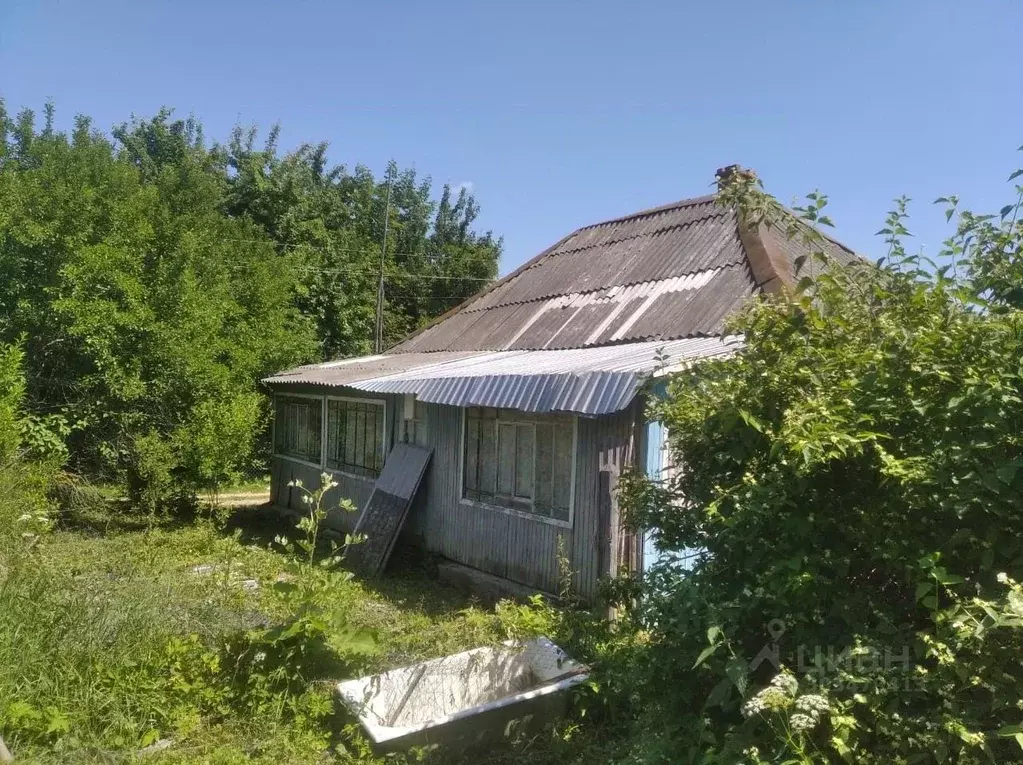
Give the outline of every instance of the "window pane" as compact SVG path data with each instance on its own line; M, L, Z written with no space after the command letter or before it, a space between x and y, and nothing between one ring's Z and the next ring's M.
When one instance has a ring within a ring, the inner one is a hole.
M498 478L497 493L511 497L514 491L515 483L516 425L500 424L498 428L498 447L499 453L498 457L497 474Z
M322 409L322 401L309 401L305 407L306 420L305 455L306 459L317 463L321 461Z
M515 479L515 495L520 498L533 499L533 477L534 429L532 425L518 425L516 430Z
M310 451L309 416L309 407L304 404L296 406L297 413L296 436L296 449L299 454L306 455Z
M367 407L367 450L365 466L376 471L382 436L382 422L378 422L378 411L377 407Z
M479 478L478 474L479 466L480 432L480 421L476 418L467 418L466 425L466 433L464 473L464 483L466 489L474 491L479 488Z
M497 465L496 432L496 422L492 420L483 420L480 424L479 483L479 490L490 495L495 494L497 489Z
M536 428L535 492L534 496L536 511L543 515L549 515L553 500L553 467L554 455L553 451L554 441L553 428L550 424L538 424Z
M463 458L463 497L500 507L506 507L541 516L567 520L569 513L574 434L572 417L541 415L513 410L499 410L484 408L470 408L466 410Z
M356 423L356 451L354 465L365 465L367 449L367 440L369 433L366 410L364 405L359 403L350 404L353 417Z
M361 403L357 405L361 418L361 424L363 429L362 446L357 464L363 466L372 464L372 455L375 448L372 423L373 418L372 413L365 404Z
M327 407L328 411L327 422L327 444L326 453L328 466L336 466L338 462L337 456L338 444L338 434L337 430L338 422L338 414L336 402L328 401Z
M555 517L567 520L570 501L572 465L572 449L573 434L571 426L558 424L555 428L554 459L554 497L553 504Z
M292 397L277 397L275 404L275 451L280 454L298 458L319 464L321 457L322 400Z
M340 400L327 400L327 411L325 460L329 467L371 477L378 475L382 468L385 454L384 411L381 405ZM323 421L322 402L304 399L279 404L277 419L280 424L276 440L278 453L301 457L309 461L319 463L321 458L322 426Z
M356 458L356 422L351 409L349 402L341 402L340 406L343 413L344 442L343 463L350 465L355 464Z
M309 455L309 459L320 464L322 457L322 400L314 402L310 407L311 446Z

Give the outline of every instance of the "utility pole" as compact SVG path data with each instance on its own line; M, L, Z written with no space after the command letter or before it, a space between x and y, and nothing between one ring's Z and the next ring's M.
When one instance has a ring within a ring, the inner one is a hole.
M384 297L384 275L389 215L389 210L391 195L391 182L390 172L388 171L387 189L380 260L376 314L375 339L375 353L381 353L383 342L383 319Z

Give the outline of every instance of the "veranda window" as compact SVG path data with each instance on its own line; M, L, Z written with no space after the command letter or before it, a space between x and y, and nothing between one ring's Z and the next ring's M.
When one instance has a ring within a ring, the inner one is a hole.
M535 415L516 411L487 408L469 408L466 413L464 448L463 498L565 522L571 521L571 491L574 432L572 417L560 415Z
M321 460L322 398L278 396L276 400L275 415L275 451L279 454L319 465Z
M342 399L328 399L327 444L326 466L330 468L357 475L375 478L379 475L384 463L385 437L384 402Z

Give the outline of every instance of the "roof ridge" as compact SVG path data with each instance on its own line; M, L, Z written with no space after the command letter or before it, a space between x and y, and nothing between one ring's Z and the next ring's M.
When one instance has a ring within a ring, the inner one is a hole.
M616 244L646 237L652 237L676 230L688 228L706 222L709 218L727 215L729 211L725 208L720 208L720 213L718 212L683 222L674 224L646 232L623 237L619 239L612 239L569 249L550 252L551 257L559 257L564 255L577 253L589 249L609 244ZM573 236L584 229L580 229L573 232Z
M707 204L716 200L716 193L688 198L646 209L636 212L583 226L575 230L572 234L610 224L623 222L675 209L679 209Z

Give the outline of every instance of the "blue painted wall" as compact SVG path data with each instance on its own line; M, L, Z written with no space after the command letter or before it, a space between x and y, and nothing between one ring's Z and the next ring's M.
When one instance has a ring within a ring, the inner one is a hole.
M646 423L645 440L646 445L645 468L646 475L652 480L661 480L667 454L665 446L667 431L664 425L657 420ZM648 571L652 565L668 556L677 562L682 569L690 570L703 550L687 548L677 553L662 553L655 548L655 534L650 530L644 534L643 547L643 570ZM650 388L651 395L662 398L666 393L666 381L660 381Z
M664 451L662 447L665 430L663 425L658 421L647 422L646 429L646 440L645 471L647 476L654 480L659 480L663 464L663 457ZM660 553L654 548L654 534L648 530L644 533L643 550L643 571L648 570L653 563L659 559Z

